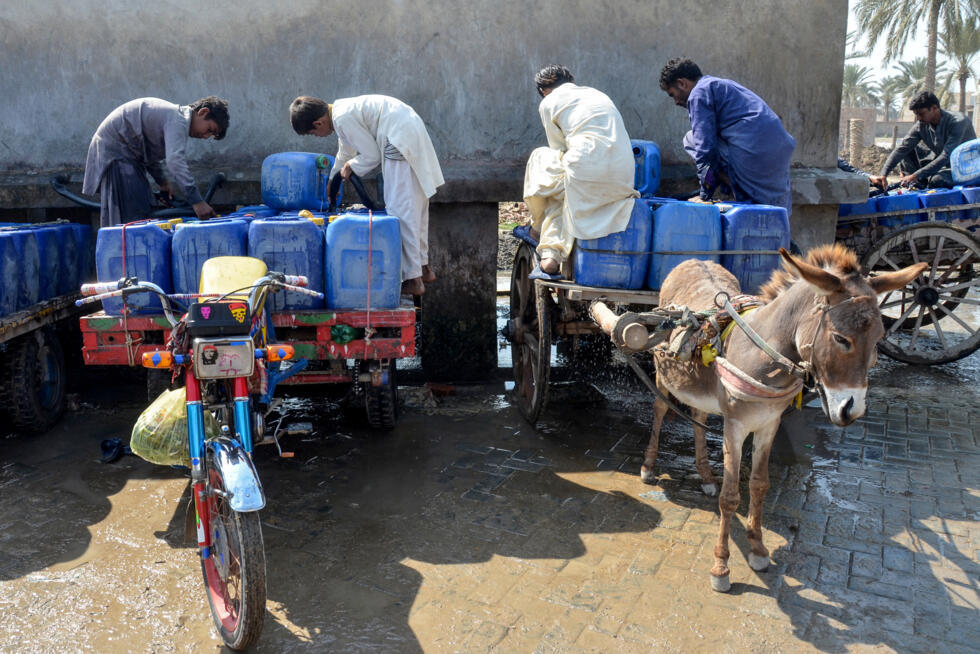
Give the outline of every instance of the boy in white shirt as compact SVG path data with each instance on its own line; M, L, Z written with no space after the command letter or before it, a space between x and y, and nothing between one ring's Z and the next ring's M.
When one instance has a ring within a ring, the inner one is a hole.
M400 220L402 248L402 294L423 295L425 288L424 283L434 282L436 277L428 265L428 240L429 200L444 181L436 153L423 122L411 107L395 98L382 95L364 95L351 98L340 98L329 104L317 97L298 96L289 107L292 127L299 134L325 137L336 132L339 145L335 163L330 175L340 174L346 181L352 172L362 177L380 165L384 181L384 200L387 212Z

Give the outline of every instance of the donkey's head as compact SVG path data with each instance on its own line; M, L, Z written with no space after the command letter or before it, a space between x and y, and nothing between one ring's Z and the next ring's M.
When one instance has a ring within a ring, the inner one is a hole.
M803 317L797 336L797 345L803 359L810 362L826 415L837 426L846 426L862 416L866 410L865 399L868 384L867 372L876 362L876 343L885 334L876 295L903 287L928 267L928 263L919 263L900 270L871 277L864 277L854 253L840 244L818 247L810 252L805 261L781 249L784 265L791 274L805 283L820 297L811 315Z

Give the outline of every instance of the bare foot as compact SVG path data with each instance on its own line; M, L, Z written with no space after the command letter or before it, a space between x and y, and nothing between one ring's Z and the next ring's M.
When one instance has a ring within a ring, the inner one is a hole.
M435 274L431 269L429 265L422 265L422 276L421 278L424 283L431 283L435 282L437 278Z
M560 265L556 259L550 258L543 258L540 263L541 270L546 273L552 275L559 273Z
M421 296L426 291L421 277L419 277L403 281L400 293L415 296Z

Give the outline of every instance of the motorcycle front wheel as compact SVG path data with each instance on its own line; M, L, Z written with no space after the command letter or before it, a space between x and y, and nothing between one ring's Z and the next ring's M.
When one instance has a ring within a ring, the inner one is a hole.
M225 644L233 650L244 650L256 642L262 631L266 600L266 569L261 525L258 512L236 512L229 506L221 473L209 450L207 463L210 491L207 499L210 518L209 530L211 543L210 556L201 561L207 596L214 624Z

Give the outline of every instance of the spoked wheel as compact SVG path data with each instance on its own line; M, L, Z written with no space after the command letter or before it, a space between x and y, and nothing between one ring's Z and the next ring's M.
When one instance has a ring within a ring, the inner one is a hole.
M387 430L393 429L396 423L398 410L397 399L396 360L392 358L389 362L368 361L364 367L373 375L380 375L380 385L375 386L373 382L362 382L368 422L372 427Z
M885 294L878 300L886 332L879 344L880 351L892 358L912 364L934 364L951 362L969 355L980 347L980 243L967 231L949 224L931 223L910 226L894 232L874 245L863 261L864 268L872 274L893 271L918 262L927 262L930 266L923 274L903 288Z
M242 513L231 510L220 471L214 464L213 454L208 451L209 497L211 556L202 560L202 568L213 621L222 639L229 648L237 650L246 649L257 641L262 631L266 599L266 570L263 539L258 511Z
M24 433L42 433L56 424L64 411L66 375L64 354L56 333L50 329L42 329L7 342L6 351L0 355L0 395L14 427Z
M510 318L507 328L508 336L512 343L512 360L515 388L519 409L527 421L535 425L546 404L550 374L552 307L553 303L550 292L546 287L528 279L528 274L534 269L535 255L529 244L522 244L516 254L512 272L510 302Z

